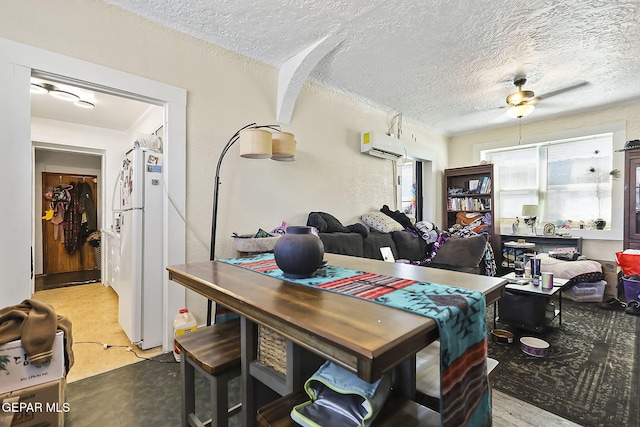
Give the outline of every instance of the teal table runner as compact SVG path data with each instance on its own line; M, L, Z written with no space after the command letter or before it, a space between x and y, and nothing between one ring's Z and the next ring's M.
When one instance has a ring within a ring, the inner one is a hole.
M443 426L491 426L491 413L490 394L486 371L486 300L482 292L426 282L391 277L330 265L323 267L321 272L310 278L300 279L286 278L275 262L273 254L269 253L246 258L223 259L218 261L241 267L287 281L347 295L367 300L429 317L438 324L441 348L441 386L440 413Z

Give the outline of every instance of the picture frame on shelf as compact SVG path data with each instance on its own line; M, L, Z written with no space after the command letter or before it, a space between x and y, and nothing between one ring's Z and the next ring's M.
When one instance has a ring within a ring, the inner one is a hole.
M555 228L556 230L555 224L551 223L548 223L544 225L543 232L545 236L554 236L555 234Z

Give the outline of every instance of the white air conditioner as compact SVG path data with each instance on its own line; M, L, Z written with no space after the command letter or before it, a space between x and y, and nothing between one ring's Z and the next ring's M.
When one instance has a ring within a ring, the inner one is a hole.
M361 152L369 154L373 156L396 161L405 156L406 152L405 148L400 140L396 138L383 133L371 132L361 133Z

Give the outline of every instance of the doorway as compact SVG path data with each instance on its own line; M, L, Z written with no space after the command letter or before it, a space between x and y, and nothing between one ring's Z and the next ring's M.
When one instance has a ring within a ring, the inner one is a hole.
M14 183L18 186L12 194L12 209L0 209L0 222L12 225L5 229L0 249L0 269L3 273L3 283L0 295L0 307L11 306L31 297L33 293L35 236L40 224L34 229L35 204L39 197L35 197L33 173L33 141L47 141L52 146L61 147L73 145L64 129L55 133L35 132L30 107L30 80L36 70L53 75L70 82L83 82L87 85L151 102L163 108L165 120L163 133L166 175L166 194L163 198L164 221L163 264L168 265L185 263L186 254L186 226L183 220L186 203L186 115L187 90L178 87L54 52L6 39L0 37L0 85L4 95L0 100L0 126L3 130L1 142L5 155L0 157L0 175L3 181ZM183 287L169 281L166 273L162 281L164 324L163 351L171 351L173 341L172 318L185 304L186 293ZM107 153L103 157L104 182L113 183L116 176L109 176L109 170L118 170L117 163L120 159ZM86 138L81 146L94 148L94 152L103 153L97 146L97 141L104 141L109 132L103 132L95 138ZM111 205L103 189L101 202L105 202L105 211L110 211Z
M42 226L42 241L43 271L44 275L85 271L97 269L99 265L93 249L88 240L90 234L98 230L97 223L97 203L95 197L97 193L97 175L79 175L60 172L42 172L42 186L44 190L42 204L44 212Z

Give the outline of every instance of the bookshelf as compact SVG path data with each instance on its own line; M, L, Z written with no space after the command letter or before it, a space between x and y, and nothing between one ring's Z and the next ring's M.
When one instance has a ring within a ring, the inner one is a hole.
M495 224L493 187L494 183L493 176L493 164L482 164L473 166L444 169L444 193L445 197L444 206L444 229L448 229L457 223L462 223L475 231L488 234L495 253L497 240L494 236Z

